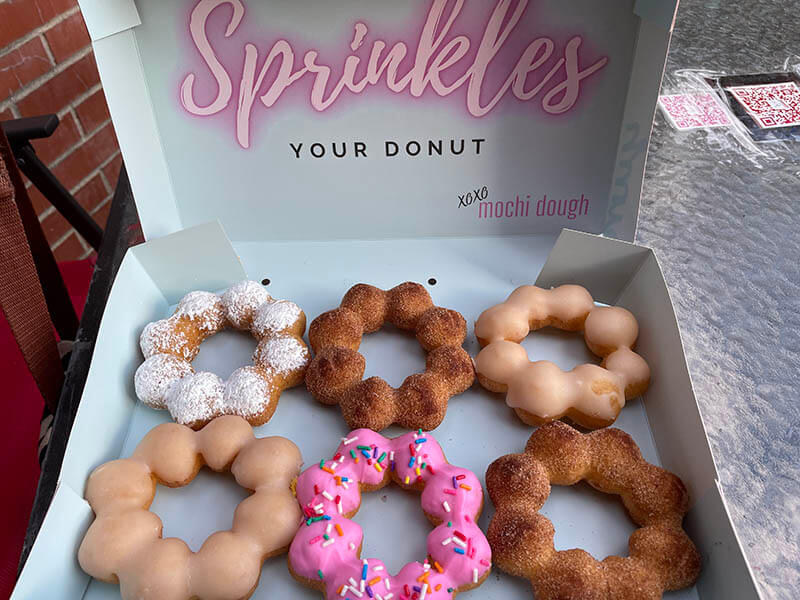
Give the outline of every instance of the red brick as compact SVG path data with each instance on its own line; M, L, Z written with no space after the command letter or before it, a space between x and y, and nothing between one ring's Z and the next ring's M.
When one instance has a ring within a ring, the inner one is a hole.
M97 223L101 228L105 229L110 212L111 208L111 202L110 200L104 204L93 213L92 216Z
M69 223L58 211L54 211L41 222L42 229L49 244L54 244L66 234L72 227Z
M47 23L77 5L77 0L5 0L0 2L0 48L5 47L38 27Z
M77 4L77 0L32 0L24 0L28 3L36 4L36 8L42 17L43 22L46 23L58 16L78 5Z
M71 113L66 113L60 120L60 124L51 137L33 141L33 145L41 160L48 165L71 149L81 141L81 135L78 130L76 122Z
M88 133L93 131L110 120L110 116L105 96L102 90L99 91L87 98L86 100L76 107L78 118L84 130Z
M100 205L110 195L103 181L101 176L97 174L83 186L75 192L74 196L82 206L90 212Z
M52 63L45 50L41 38L37 36L13 51L0 57L0 97L7 98L33 80L48 72L52 67Z
M76 233L73 233L66 238L58 247L53 250L53 254L58 262L72 261L81 259L86 252L86 251Z
M88 46L91 42L84 20L80 12L76 12L45 32L45 36L56 61L60 63L84 48Z
M41 15L35 8L30 0L8 0L0 3L0 48L6 47L11 43L29 33L42 24Z
M55 175L67 189L72 190L85 178L94 171L103 163L116 153L118 149L117 141L111 123L100 129L100 130L65 158L56 166L52 170Z
M23 116L33 116L51 113L57 113L77 97L86 92L100 81L93 55L89 54L54 77L40 88L34 91L17 103L19 110Z
M109 185L111 186L112 190L116 188L123 162L121 153L119 154L104 167L101 169Z
M13 114L10 108L7 108L1 111L0 112L0 121L2 121L9 120L14 118Z

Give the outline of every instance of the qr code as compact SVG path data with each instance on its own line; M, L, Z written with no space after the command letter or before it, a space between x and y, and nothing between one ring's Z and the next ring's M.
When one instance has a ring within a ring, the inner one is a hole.
M800 124L800 88L793 82L760 85L730 87L729 91L756 122L759 127L767 129L796 126Z
M731 124L731 120L716 95L709 92L659 96L659 105L674 127L680 130L685 130L709 127L716 127L727 126Z

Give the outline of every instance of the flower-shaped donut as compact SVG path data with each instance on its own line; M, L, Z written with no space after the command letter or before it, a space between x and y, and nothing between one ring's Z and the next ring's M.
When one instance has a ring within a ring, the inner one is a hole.
M489 466L486 476L487 489L496 509L487 533L497 564L504 571L531 580L536 600L560 600L564 598L599 600L654 600L662 597L663 591L680 589L692 585L700 573L700 557L694 545L681 527L689 502L686 488L678 477L645 461L632 438L619 429L606 429L584 434L561 422L553 422L539 428L529 439L524 453L502 456ZM572 485L582 480L604 493L619 494L631 518L641 527L630 536L628 557L610 556L599 562L581 549L555 551L554 530L552 522L538 512L549 496L551 484Z
M272 417L282 390L302 383L309 358L308 349L302 339L306 322L305 313L295 304L285 300L274 300L258 282L244 281L234 285L221 295L200 291L191 292L184 297L171 317L148 324L141 333L140 344L145 360L135 373L135 387L138 398L152 408L169 410L176 422L198 429L218 416L229 414L243 416L253 427L265 423ZM254 365L236 369L225 382L214 373L194 371L191 364L204 340L228 326L250 332L259 342L253 355Z
M390 440L368 429L351 431L342 441L332 459L323 461L303 472L297 480L296 495L306 514L305 524L301 526L289 549L289 568L294 577L301 582L322 592L328 600L347 598L351 599L402 600L418 599L443 600L479 585L488 576L491 566L491 551L485 536L476 523L483 505L483 492L478 478L470 471L448 464L439 443L428 433L410 433ZM379 559L360 559L363 536L361 527L350 519L360 508L361 492L380 489L391 481L407 489L421 490L422 510L436 527L428 536L426 561L406 564L397 575L391 575Z
M339 308L326 312L315 319L309 329L309 341L315 355L306 375L306 387L318 401L325 404L339 404L347 424L352 428L369 428L379 432L394 423L409 428L435 429L444 418L449 398L468 389L474 381L474 369L470 357L461 346L466 336L466 322L460 314L452 310L434 306L429 294L421 284L407 282L387 291L363 284L356 285L347 292ZM362 381L365 369L365 359L358 351L363 334L377 331L387 321L400 329L414 331L421 346L427 353L426 372L408 376L397 390L381 378L373 377Z
M291 441L278 437L256 439L249 424L240 416L224 416L213 421L199 432L173 422L153 428L138 445L131 458L112 461L97 468L88 479L86 498L96 515L79 548L77 559L85 572L102 581L120 584L122 597L143 600L184 600L195 599L239 600L249 597L256 588L264 561L287 550L303 516L291 491L292 482L299 472L302 462L299 450ZM148 510L156 492L156 483L174 487L188 485L204 464L215 471L230 470L238 484L254 493L239 504L235 511L231 530L212 533L196 554L179 538L162 539L162 521Z
M476 335L483 349L474 361L479 381L489 391L507 393L506 402L527 425L539 425L565 416L585 427L593 429L608 426L615 421L626 401L644 393L649 385L651 371L646 361L632 350L638 336L637 319L625 308L596 306L588 290L578 285L565 285L549 290L526 285L515 290L506 301L482 312L475 326ZM550 325L566 331L583 331L586 344L593 353L603 358L602 365L583 364L566 373L550 361L531 362L520 343L530 332Z

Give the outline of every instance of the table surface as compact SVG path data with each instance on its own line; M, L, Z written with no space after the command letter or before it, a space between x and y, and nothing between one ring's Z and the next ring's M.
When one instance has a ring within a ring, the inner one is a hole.
M732 516L749 561L766 598L797 598L800 590L800 428L798 393L800 378L800 143L784 163L758 167L737 149L712 149L704 132L682 133L673 130L659 113L651 145L644 187L637 241L655 249L667 279L681 327L690 371ZM800 16L790 0L751 0L745 4L724 0L681 0L666 76L678 69L697 68L736 74L777 71L792 52L799 52Z

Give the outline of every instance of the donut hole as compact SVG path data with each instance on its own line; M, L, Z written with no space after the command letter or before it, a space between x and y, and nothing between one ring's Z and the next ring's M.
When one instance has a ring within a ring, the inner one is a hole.
M534 361L547 360L553 362L562 370L568 371L581 364L590 363L599 364L600 360L587 348L581 332L571 332L563 331L553 327L547 327L530 333L521 343L528 355L529 360Z
M555 524L554 547L559 551L580 548L591 554L595 559L600 560L612 555L627 556L629 538L638 526L632 521L618 496L601 492L582 481L573 486L552 486L551 493L540 512Z
M252 363L252 356L257 346L257 341L247 332L228 328L206 339L200 346L199 353L191 363L195 371L206 371L214 373L225 380L238 368Z
M176 489L160 485L156 486L156 495L149 510L161 518L163 525L163 538L176 537L185 541L192 551L197 552L208 537L215 532L228 530L232 527L234 511L239 503L250 495L248 491L239 486L229 472L215 473L204 467L188 485Z
M363 336L359 351L366 358L366 366L364 379L375 376L381 377L391 386L396 388L400 386L406 377L414 373L419 373L425 371L426 365L426 355L413 333L401 330L389 324L385 324L379 331Z
M353 519L363 528L364 536L361 558L377 558L383 561L390 572L395 575L407 564L414 561L423 562L427 555L427 538L433 527L421 509L419 492L408 491L391 484L377 491L362 493L361 507Z

